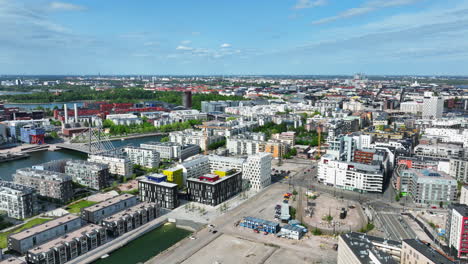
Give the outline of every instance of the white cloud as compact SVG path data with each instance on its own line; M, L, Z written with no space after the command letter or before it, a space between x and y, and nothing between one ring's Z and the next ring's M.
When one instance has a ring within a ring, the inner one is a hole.
M422 0L392 0L394 1L386 0L372 0L374 1L369 1L358 7L351 8L346 10L342 12L337 15L328 17L313 21L312 24L316 25L328 23L347 18L354 17L366 14L380 9L408 5L418 2Z
M193 50L193 48L191 47L180 45L176 47L176 50L189 51Z
M56 11L81 11L86 10L86 7L69 3L63 2L51 2L49 5L49 9Z
M228 48L232 46L232 45L228 43L225 43L220 46L222 48Z
M308 0L298 0L298 1L293 8L294 9L303 9L316 7L323 6L327 4L328 4L328 0L314 0L316 1Z
M185 40L181 41L182 46L183 45L187 45L192 43L192 41L190 40Z

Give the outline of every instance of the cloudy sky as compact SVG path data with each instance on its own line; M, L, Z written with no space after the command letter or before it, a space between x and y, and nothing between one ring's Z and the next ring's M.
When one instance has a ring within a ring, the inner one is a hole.
M246 74L351 74L357 72L375 74L468 75L468 0L169 0L69 0L59 1L37 0L0 0L0 74Z

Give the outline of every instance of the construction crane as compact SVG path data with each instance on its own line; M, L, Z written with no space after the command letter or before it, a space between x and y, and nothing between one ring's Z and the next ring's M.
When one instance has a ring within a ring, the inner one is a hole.
M195 127L203 129L204 141L204 154L207 155L208 153L208 129L220 129L224 130L228 127L222 126L211 126L210 127L209 122L203 122L203 125L199 125Z

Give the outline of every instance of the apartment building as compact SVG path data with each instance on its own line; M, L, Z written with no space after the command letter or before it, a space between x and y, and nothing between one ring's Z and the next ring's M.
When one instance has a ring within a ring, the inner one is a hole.
M193 145L197 145L203 150L205 150L205 146L225 140L225 137L223 136L212 133L205 134L203 130L198 131L191 129L187 129L183 131L178 131L170 132L169 137L170 142L179 143L177 144L184 145L189 144Z
M439 204L440 202L447 203L451 203L455 201L457 196L457 181L445 173L438 171L409 169L401 173L406 174L409 179L408 193L414 201L415 203L426 204Z
M318 165L318 175L317 175L319 182L326 185L348 190L367 192L382 192L385 173L383 166L381 164L373 165L351 162L336 160L335 156L327 154L322 157Z
M206 174L210 172L210 164L209 157L204 155L198 155L200 156L196 156L189 160L187 160L181 164L176 167L182 169L183 175L183 181L184 185L186 185L186 181L188 178L197 177Z
M337 264L367 264L371 263L390 264L395 264L400 263L401 247L400 242L394 241L359 233L351 232L339 236Z
M197 178L191 178L187 179L187 191L189 200L213 206L215 206L227 200L237 194L242 190L242 172L238 172L233 174L222 177L214 174L208 174L201 176Z
M0 181L0 210L7 212L8 217L11 217L17 219L22 219L31 217L35 215L37 211L37 194L36 190L30 187L24 185L18 184L8 181Z
M448 258L447 256L443 254L437 249L433 247L428 243L415 239L406 239L402 241L401 258L401 264L415 264L419 263L430 264L451 264L455 263L453 259Z
M464 157L464 150L462 145L457 144L441 143L435 144L420 144L415 147L414 152L416 156L428 157L441 158L445 159L446 158L451 158L458 159Z
M13 250L19 253L24 254L28 250L41 244L75 230L82 226L82 221L80 217L72 214L68 214L66 215L47 222L22 231L18 233L10 234L8 237L8 249Z
M62 159L64 160L54 160L44 163L32 166L33 169L50 171L64 173L65 169L65 166L68 160L66 159Z
M242 173L242 178L249 181L251 188L255 190L260 190L271 184L271 169L272 155L269 153L258 153L254 155L250 155L243 164Z
M295 137L295 132L291 131L287 131L289 132L285 132L274 134L272 134L272 138L278 140L279 142L287 144L291 146L295 145L295 141L296 135Z
M116 197L111 198L107 200L91 206L82 209L81 214L82 219L86 221L91 223L98 224L105 218L111 215L121 211L132 206L137 205L138 201L136 196L128 194L123 194Z
M200 146L196 145L184 145L172 142L147 142L149 143L140 144L140 148L156 150L159 154L161 159L169 159L184 160L199 153L200 153Z
M179 206L178 193L178 184L166 182L166 176L161 174L157 175L153 174L148 176L144 179L139 180L138 185L140 200L144 202L149 202L157 204L160 208L173 209Z
M120 154L93 154L88 156L88 161L108 165L109 169L109 173L112 174L129 178L132 174L133 166L130 160L126 157Z
M15 183L22 184L28 186L37 190L38 194L42 196L51 198L56 199L62 202L66 202L70 201L73 197L73 192L72 177L68 175L62 173L50 171L38 170L30 168L26 168L22 169L18 169L13 177Z
M110 175L109 170L109 166L106 164L91 162L80 160L67 160L64 173L72 177L73 181L80 184L96 190L100 190L109 186Z
M450 176L456 179L465 183L468 183L468 160L464 159L450 159L449 164L449 172Z
M464 260L468 260L468 205L460 204L453 204L449 206L449 213L447 217L446 230L446 240L448 245L450 249L450 254L458 257Z
M107 231L111 236L116 237L135 229L143 225L156 218L160 215L159 207L154 203L143 202L138 204L108 217L102 220L102 226L106 228Z
M461 187L461 191L459 203L461 204L468 205L468 185L464 185Z
M79 256L97 248L107 242L107 238L106 229L101 226L90 224L79 229L34 248L27 251L26 258L28 263L37 264L65 263L78 257Z
M443 97L434 95L432 92L425 92L422 109L422 117L425 118L441 118L443 113L444 104L444 100Z
M126 156L128 157L132 164L140 165L141 166L147 168L158 168L160 163L160 156L158 152L156 150L140 148L136 147L126 147L123 149Z
M228 157L213 155L209 155L208 157L209 161L209 165L210 171L213 171L227 169L233 169L237 171L242 171L245 161L245 159L241 158Z

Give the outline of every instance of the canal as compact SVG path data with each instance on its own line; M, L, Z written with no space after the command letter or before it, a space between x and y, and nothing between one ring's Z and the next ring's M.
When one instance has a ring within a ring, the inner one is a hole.
M0 163L0 178L3 180L12 180L12 176L17 169L31 167L31 166L43 163L54 160L65 159L80 159L84 160L87 159L87 155L83 153L74 151L66 150L61 150L57 151L42 151L30 153L30 157L26 159L11 161ZM161 136L151 136L139 138L129 139L122 141L120 140L112 141L112 143L116 148L125 146L127 145L138 146L142 143L153 141L160 141Z
M170 247L191 234L191 232L187 230L178 228L173 224L166 224L134 240L123 247L111 253L109 257L94 262L93 264L130 264L143 263Z

